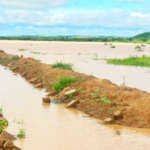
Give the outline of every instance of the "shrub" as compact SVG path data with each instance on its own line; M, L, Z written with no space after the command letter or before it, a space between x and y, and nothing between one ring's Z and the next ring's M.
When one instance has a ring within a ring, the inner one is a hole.
M61 62L57 62L51 66L53 67L51 68L61 68L67 70L72 70L73 64L69 63L65 63L60 61Z
M58 92L62 91L64 87L66 87L72 83L77 81L79 79L75 78L65 77L61 77L58 82L57 84L53 85L53 89L54 91L58 91Z

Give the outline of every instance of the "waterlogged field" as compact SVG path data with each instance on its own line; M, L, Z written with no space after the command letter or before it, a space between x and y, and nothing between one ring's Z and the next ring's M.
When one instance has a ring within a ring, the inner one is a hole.
M116 84L120 85L124 82L123 78L125 75L125 82L126 86L140 89L149 92L150 90L149 86L150 76L150 69L147 67L140 67L130 66L118 65L106 64L106 61L103 59L114 58L118 59L127 58L133 56L137 56L142 57L143 55L150 56L150 45L146 44L145 45L137 44L133 44L117 43L115 44L107 43L107 46L105 43L87 42L49 42L27 41L0 41L0 49L2 49L6 52L12 54L18 55L22 55L25 57L32 57L37 61L41 61L42 63L53 64L60 61L68 63L73 64L73 68L75 71L83 73L88 75L92 75L102 79L107 79ZM140 52L137 45L141 47ZM115 49L110 47L115 46Z
M1 85L0 96L0 106L3 106L3 112L5 116L9 121L8 131L14 135L17 135L21 129L25 129L26 139L18 139L15 143L16 145L24 150L34 149L39 150L43 149L46 150L52 149L57 150L75 150L79 149L88 150L100 150L98 149L107 150L125 150L129 149L136 150L149 150L150 148L149 144L150 140L150 130L148 129L127 128L115 125L105 126L101 124L101 121L90 117L86 114L74 109L66 109L64 104L59 104L54 101L50 104L46 104L42 103L42 97L46 95L45 91L36 89L31 84L27 83L25 79L21 78L19 74L14 77L13 73L8 69L4 71L4 67L0 66L0 70L1 76L0 81ZM75 71L95 76L104 79L108 79L117 84L120 85L124 82L123 76L125 76L125 85L148 91L150 91L149 85L150 77L149 68L147 67L122 66L108 65L104 59L105 58L123 58L136 55L139 56L145 55L150 57L150 51L149 53L150 46L146 45L141 52L135 50L136 44L112 44L116 47L111 49L111 45L104 45L104 43L94 43L52 42L35 42L29 41L25 42L21 41L0 41L0 49L4 50L7 53L18 55L22 55L25 57L32 57L37 61L41 61L42 63L53 64L60 61L72 64ZM56 64L55 67L58 66L65 67L61 64ZM70 82L70 80L66 79ZM119 135L117 131L119 131Z

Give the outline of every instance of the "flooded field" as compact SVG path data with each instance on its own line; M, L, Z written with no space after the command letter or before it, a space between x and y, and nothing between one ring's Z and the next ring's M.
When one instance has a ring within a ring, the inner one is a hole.
M31 84L27 83L25 79L21 78L19 74L15 76L10 70L4 70L4 67L0 66L0 70L1 76L0 81L1 85L0 96L0 105L3 106L3 112L5 116L9 121L9 125L7 131L14 135L18 134L20 129L25 129L26 135L26 139L19 139L15 141L15 145L19 146L24 150L30 150L34 149L39 150L47 150L51 149L56 150L74 150L78 149L89 150L111 150L125 150L129 149L136 150L149 150L150 148L149 141L150 143L150 130L146 129L126 128L117 125L113 126L105 126L100 124L100 121L90 117L83 113L74 109L66 109L63 104L58 104L54 99L52 104L43 104L41 99L46 93L42 90L35 89ZM120 135L116 135L117 129L120 133Z
M150 45L145 45L147 46L143 48L144 52L138 52L134 49L137 44L113 44L117 48L110 48L110 45L104 45L104 43L86 43L80 42L82 43L76 42L48 42L28 41L0 41L0 49L3 49L7 53L19 55L23 55L25 57L30 57L41 60L43 64L44 63L51 64L57 61L61 61L68 62L74 64L74 70L82 73L95 76L102 79L107 79L116 84L120 86L123 82L123 76L125 76L126 87L127 86L140 89L149 92L150 90L149 86L150 78L150 69L145 67L135 67L107 65L104 60L92 60L95 58L123 58L136 55L139 56L146 55L150 55ZM19 49L24 49L24 51L19 51Z
M18 139L13 143L24 150L34 150L32 149L41 150L50 150L48 149L57 150L100 150L149 150L150 148L149 144L150 140L150 130L148 129L132 128L114 125L105 126L101 124L101 121L90 117L86 114L74 109L66 109L65 104L59 103L53 99L51 104L46 104L42 103L42 97L48 94L43 90L36 89L18 74L16 75L8 69L4 71L4 67L0 66L0 70L1 76L0 81L1 85L0 96L0 104L3 108L3 114L9 120L9 125L7 131L14 135L18 134L20 129L25 129L26 137L25 139ZM143 52L136 52L134 48L136 44L116 44L116 49L111 49L109 45L106 46L101 43L77 43L69 42L71 43L57 42L34 42L30 41L24 42L4 41L0 41L0 49L4 50L7 53L19 55L23 55L25 57L30 57L41 60L44 63L51 64L57 61L64 61L73 63L76 71L91 75L91 74L99 78L105 78L119 85L123 83L123 77L125 74L126 80L126 85L132 87L138 88L149 92L150 71L148 68L107 65L103 60L93 60L93 58L122 58L134 55L140 56L144 54L146 55L150 54L149 50L150 46L148 45L145 47ZM24 49L23 51L19 51L19 49ZM119 131L119 136L116 132Z

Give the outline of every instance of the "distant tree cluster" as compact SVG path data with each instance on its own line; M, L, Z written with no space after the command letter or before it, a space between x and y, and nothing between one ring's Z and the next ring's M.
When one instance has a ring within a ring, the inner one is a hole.
M146 32L148 33L145 33L135 36L131 38L123 37L104 36L43 36L39 35L31 36L33 35L19 36L0 36L0 40L24 40L41 41L69 41L86 42L113 42L120 43L118 42L123 43L145 43L150 44L150 32Z

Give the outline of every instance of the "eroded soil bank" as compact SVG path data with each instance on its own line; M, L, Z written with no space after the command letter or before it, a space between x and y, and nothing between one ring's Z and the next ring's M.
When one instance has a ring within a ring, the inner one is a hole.
M121 87L116 85L105 79L98 79L92 76L89 76L72 71L65 70L57 68L53 69L50 65L39 63L30 58L26 58L20 57L20 59L16 61L11 61L4 63L4 59L12 56L7 54L3 52L0 52L0 58L2 58L1 64L10 67L13 71L19 73L25 77L27 81L32 82L35 86L40 83L44 89L45 89L49 92L53 91L52 90L52 86L58 82L59 78L63 76L68 77L75 77L79 79L78 82L73 83L63 90L62 92L58 93L57 97L63 99L67 103L75 99L79 99L81 101L74 107L96 118L103 120L107 118L112 118L111 122L116 124L136 127L145 128L150 128L150 94L146 92L133 88L127 87ZM78 95L65 99L64 94L65 92L72 89L76 89L78 91ZM107 103L99 100L103 98L111 99L111 103ZM120 115L118 117L114 117L114 112L121 111Z

